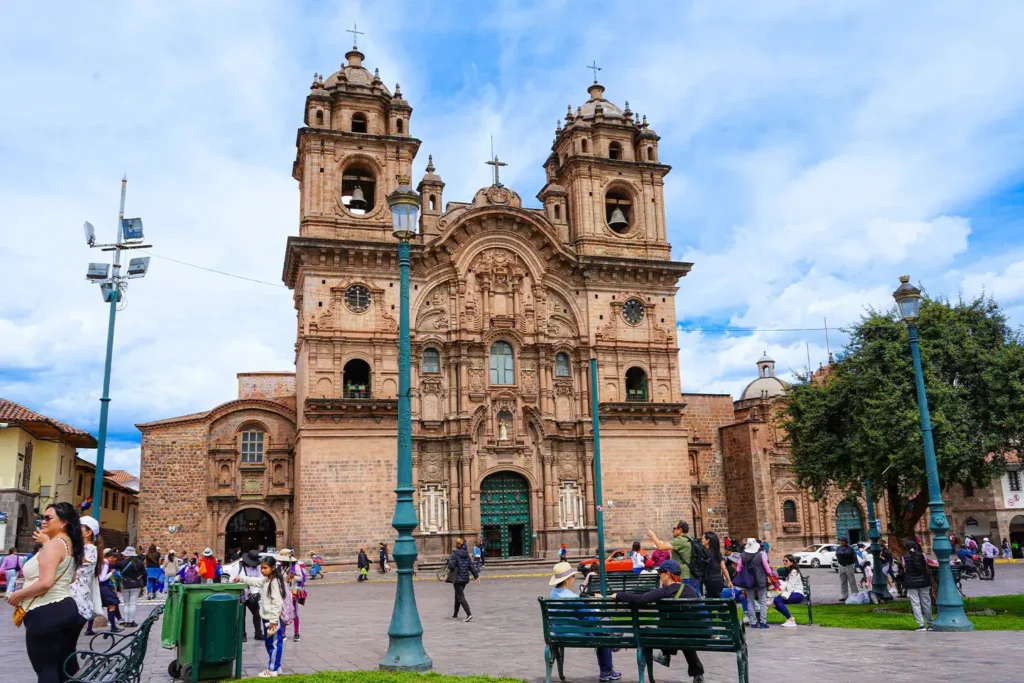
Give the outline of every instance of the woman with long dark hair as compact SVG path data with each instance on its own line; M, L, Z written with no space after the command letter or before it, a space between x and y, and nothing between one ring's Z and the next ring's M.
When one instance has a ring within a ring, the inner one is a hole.
M634 540L629 556L632 562L632 569L634 574L639 574L645 570L645 558L642 552L641 542Z
M465 622L469 622L472 618L471 609L465 597L464 591L471 573L479 586L479 575L470 557L463 538L457 538L456 543L456 548L452 553L447 563L448 569L455 571L454 582L455 597L453 618L459 618L460 605L465 611L466 615Z
M153 600L158 590L163 576L162 558L155 544L151 544L144 558L144 563L146 568L147 582L147 595L148 599Z
M26 643L28 656L40 683L59 683L64 679L62 665L75 650L78 636L85 621L81 616L70 590L77 568L84 563L84 545L78 512L70 503L60 502L47 507L42 516L42 524L36 536L38 542L45 542L41 550L25 563L23 571L25 578L24 587L6 599L14 607L22 606L25 611Z
M265 635L264 641L268 654L268 669L259 674L259 678L276 677L281 667L284 638L284 626L283 615L286 609L285 605L286 601L290 604L290 593L286 588L283 567L279 560L284 558L277 556L266 556L262 561L260 568L261 577L253 577L242 575L233 578L231 582L241 582L258 589L261 597L259 609Z
M721 545L719 537L713 531L706 531L701 539L701 543L707 550L709 559L703 580L706 598L720 598L726 586L733 588L721 552Z
M773 605L787 620L781 625L785 628L795 628L797 624L788 609L787 605L802 603L804 598L803 578L798 566L798 560L793 554L783 557L783 564L787 571L786 580L779 595L774 598Z

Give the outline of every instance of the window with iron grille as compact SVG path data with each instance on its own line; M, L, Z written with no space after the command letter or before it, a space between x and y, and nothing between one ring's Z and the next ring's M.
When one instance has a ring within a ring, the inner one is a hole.
M1019 471L1010 471L1007 473L1009 481L1009 487L1011 492L1021 492L1021 479Z

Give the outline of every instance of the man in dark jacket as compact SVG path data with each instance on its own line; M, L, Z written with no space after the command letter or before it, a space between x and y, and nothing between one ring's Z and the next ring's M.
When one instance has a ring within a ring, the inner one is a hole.
M858 592L856 573L856 554L853 548L849 546L848 540L845 537L840 540L840 548L835 551L839 571L841 590L841 601L845 602L850 595Z
M927 561L916 542L908 538L904 543L907 550L903 557L905 572L904 584L911 603L914 616L919 625L916 631L921 632L931 629L932 619L930 590L932 584L931 573Z
M363 548L360 548L357 557L357 564L359 573L357 580L361 582L368 580L368 573L370 565L370 562Z
M631 592L621 592L610 595L612 599L635 605L645 605L665 599L679 598L690 599L695 599L699 597L692 586L683 584L680 575L682 571L681 566L676 560L669 559L661 563L657 569L661 586L653 590L642 594ZM695 650L684 649L683 654L687 661L688 667L688 676L692 677L694 683L703 683L704 668ZM662 655L653 657L655 661L667 667L670 663L670 657L673 651L662 651Z
M472 617L471 609L465 597L464 590L469 581L470 573L479 586L479 575L472 561L466 548L464 539L458 538L456 542L456 548L451 555L448 561L448 569L455 571L454 581L448 580L454 584L455 595L454 612L452 618L458 618L460 606L466 611L465 623L471 621Z

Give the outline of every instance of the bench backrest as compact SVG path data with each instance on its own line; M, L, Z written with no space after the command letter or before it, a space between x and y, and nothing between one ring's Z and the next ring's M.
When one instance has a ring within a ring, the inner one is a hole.
M616 572L605 575L609 593L625 591L645 592L657 588L659 584L659 578L657 574L637 574L622 572ZM591 594L600 593L600 582L596 572L588 582L586 593Z
M605 598L601 599L548 599L538 598L541 607L545 644L550 645L625 648L636 647L631 608L626 604Z
M539 599L542 611L545 643L551 645L590 647L627 647L679 649L690 647L701 650L734 652L740 650L745 642L735 601L727 599L669 599L643 606L633 606L609 599Z

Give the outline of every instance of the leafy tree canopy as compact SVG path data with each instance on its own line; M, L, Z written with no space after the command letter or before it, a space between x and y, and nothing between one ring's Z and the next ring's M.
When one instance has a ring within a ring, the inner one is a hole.
M784 412L784 424L792 444L792 467L801 484L820 496L833 487L852 493L862 493L865 479L888 497L892 531L901 536L910 532L924 512L927 499L926 475L908 328L894 312L869 311L849 332L850 339L823 382L804 377L789 390ZM953 484L984 485L1005 468L1004 455L1015 450L1024 435L1024 351L1019 333L1011 329L997 303L988 297L953 304L943 300L924 299L918 323L920 346L940 479L943 488Z

